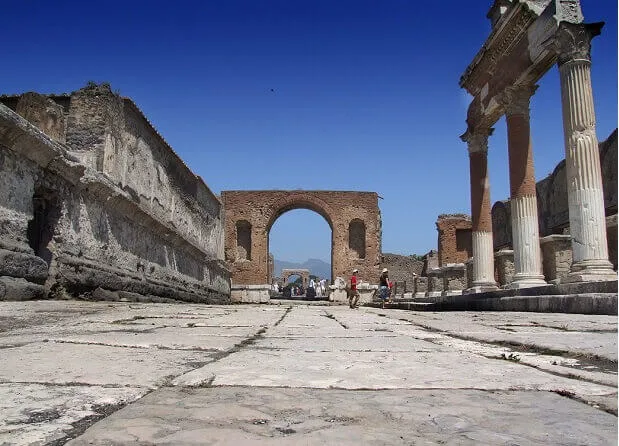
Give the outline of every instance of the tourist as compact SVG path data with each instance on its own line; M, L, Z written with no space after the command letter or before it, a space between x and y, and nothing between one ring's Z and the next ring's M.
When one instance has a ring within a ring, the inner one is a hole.
M350 281L350 288L348 291L349 308L353 309L358 307L358 302L360 297L359 293L357 289L358 279L357 275L358 273L358 269L353 269L352 274Z
M381 300L381 308L384 308L384 304L386 300L390 297L390 293L391 283L388 277L388 269L384 268L380 276L379 281L379 297Z

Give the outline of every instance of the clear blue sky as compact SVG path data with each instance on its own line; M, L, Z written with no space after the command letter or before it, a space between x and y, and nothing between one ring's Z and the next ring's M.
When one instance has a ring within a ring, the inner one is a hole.
M285 189L375 191L385 199L379 201L383 223L383 251L403 254L424 253L436 247L435 220L440 213L470 212L468 156L465 143L461 142L469 97L458 85L459 78L490 32L490 24L485 16L493 1L341 0L264 0L79 2L31 0L3 2L0 33L3 43L0 93L12 94L24 92L61 93L76 90L90 80L111 82L112 88L133 99L180 156L217 194L224 190ZM581 0L587 22L606 21L602 35L594 39L592 72L599 139L605 139L617 125L617 0ZM546 75L532 101L532 131L537 179L545 178L564 156L558 71L555 67ZM302 261L308 258L330 259L330 231L326 222L314 212L299 210L282 215L271 231L271 251L281 260ZM492 202L509 197L505 125L502 119L491 138L489 155Z

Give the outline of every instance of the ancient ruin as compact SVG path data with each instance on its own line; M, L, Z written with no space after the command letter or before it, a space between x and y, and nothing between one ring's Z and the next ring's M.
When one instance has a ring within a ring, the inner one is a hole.
M180 159L133 102L112 92L109 86L92 84L70 94L45 96L35 93L0 97L0 228L0 299L78 296L91 299L128 300L180 300L200 302L268 302L273 281L273 257L268 253L270 228L283 213L295 209L310 209L323 217L331 229L331 282L348 277L355 267L370 291L382 267L394 267L391 276L401 297L434 297L570 283L616 281L617 255L617 132L598 145L589 69L591 39L599 33L602 25L585 23L577 0L496 0L488 13L493 31L462 76L459 84L474 97L467 112L467 130L461 137L468 145L471 195L471 216L445 213L437 218L438 248L412 264L381 252L381 219L376 192L283 190L224 191L219 198ZM536 183L529 125L529 103L539 79L556 63L560 71L566 157L549 177ZM511 197L491 205L487 152L493 124L506 116ZM300 272L306 288L310 273ZM287 271L283 276L284 285L289 275L300 271Z
M321 215L328 223L332 231L331 254L332 282L337 276L348 277L351 273L353 268L357 268L361 278L378 278L379 272L381 245L381 223L378 205L378 194L371 192L324 191L306 191L302 190L284 191L223 191L221 197L225 210L225 258L232 275L232 300L244 302L268 302L270 285L272 280L269 276L268 261L269 233L273 224L283 213L295 209L309 209Z
M609 260L603 190L590 75L590 47L592 38L599 34L603 24L585 24L578 0L496 2L488 14L492 24L492 32L461 78L460 85L474 96L467 114L467 130L461 137L468 145L470 160L473 264L471 293L495 289L492 217L489 198L490 182L487 167L488 140L494 123L505 114L507 123L511 197L509 206L514 264L514 273L509 287L516 288L543 285L547 283L542 267L542 250L539 231L538 205L529 122L529 102L537 87L536 83L555 63L559 66L565 137L567 196L572 255L570 272L560 280L567 282L617 280L617 276Z
M223 261L223 206L200 177L194 175L152 126L133 102L112 92L109 86L91 84L68 95L47 96L34 93L0 97L0 269L0 299L22 300L46 297L80 296L89 299L159 301L168 299L213 303L230 301L230 274Z
M309 281L310 271L306 269L282 269L281 276L283 280L283 284L285 287L288 283L290 276L296 275L301 277L303 288L307 288Z

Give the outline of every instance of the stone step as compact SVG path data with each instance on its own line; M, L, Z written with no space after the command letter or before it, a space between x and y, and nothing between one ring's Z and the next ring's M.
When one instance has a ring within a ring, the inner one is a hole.
M385 303L385 308L419 311L501 311L566 313L589 314L617 315L618 309L618 302L617 293L588 293L566 294L507 296L488 296L489 293L451 296L441 296L419 300L400 300ZM381 308L381 302L372 302L369 306Z

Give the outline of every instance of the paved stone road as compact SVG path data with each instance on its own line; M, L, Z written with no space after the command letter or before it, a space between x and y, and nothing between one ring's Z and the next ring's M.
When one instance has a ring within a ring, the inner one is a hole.
M348 444L561 445L617 445L617 317L534 313L428 313L313 305L212 306L59 301L0 302L0 445L60 445L190 444L245 445Z

